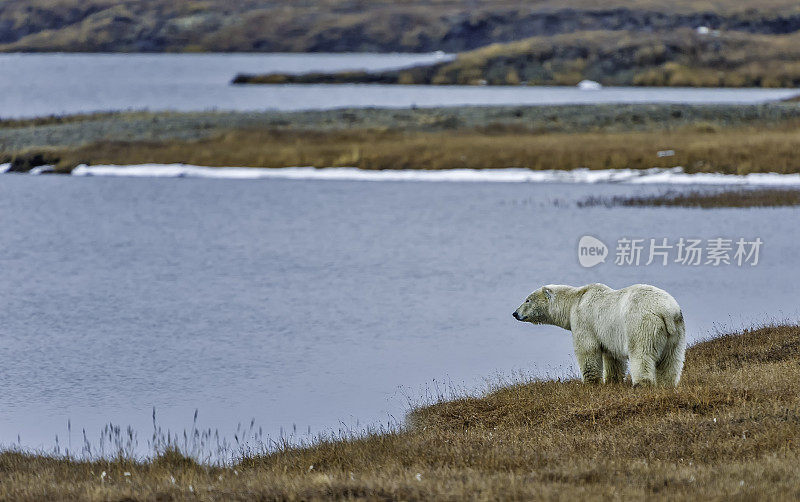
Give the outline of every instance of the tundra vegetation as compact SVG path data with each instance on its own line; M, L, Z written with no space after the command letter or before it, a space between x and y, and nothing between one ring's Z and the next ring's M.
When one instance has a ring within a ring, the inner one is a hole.
M293 166L335 167L340 166L374 169L526 168L533 169L596 169L669 167L682 166L686 172L715 172L733 174L760 172L800 173L800 106L792 102L753 106L627 105L498 107L468 107L398 110L389 109L339 110L287 113L122 113L0 121L0 162L13 162L13 170L24 171L39 165L55 165L59 172L68 172L79 163L100 164L180 163L214 166L282 167ZM673 150L675 155L659 157L658 152Z
M301 447L284 445L259 453L250 452L231 465L214 466L196 462L173 447L150 460L134 460L123 455L113 460L60 458L8 450L0 455L0 498L19 500L63 499L68 500L321 500L336 499L359 500L489 500L659 498L674 500L793 499L800 495L800 325L771 325L722 335L689 347L682 381L676 389L631 387L629 382L610 385L586 385L575 379L525 381L492 389L480 397L459 396L412 409L405 427L343 437L326 437Z

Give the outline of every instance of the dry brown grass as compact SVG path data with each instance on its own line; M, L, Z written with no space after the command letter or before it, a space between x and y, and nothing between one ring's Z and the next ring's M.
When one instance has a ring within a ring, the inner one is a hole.
M54 149L46 151L47 157L59 157L61 168L67 170L79 163L103 164L182 163L213 166L240 166L263 167L307 166L324 167L351 166L366 169L426 169L523 167L533 169L570 169L585 167L593 169L670 167L680 165L690 172L719 172L737 174L756 172L800 173L800 127L795 123L784 123L773 128L757 127L722 129L716 126L699 124L673 131L594 133L542 133L518 127L503 127L426 133L366 130L335 131L237 130L199 141L137 142L103 142L72 149ZM658 158L657 151L670 149L675 151L674 157ZM24 157L32 152L19 152Z
M616 206L638 207L649 206L692 207L708 208L737 207L769 207L792 206L800 205L800 190L796 189L764 188L766 189L751 189L699 191L695 190L687 192L669 191L661 194L649 196L617 196L609 198L597 197L591 197L578 203L578 207L599 206L611 207Z
M800 496L800 326L780 324L727 335L695 345L688 350L684 375L678 389L632 388L630 384L594 386L574 381L533 381L495 390L484 396L457 399L414 410L406 430L371 434L355 439L329 439L304 448L285 448L271 454L247 458L231 468L201 466L173 452L153 462L137 463L124 460L85 462L58 460L9 452L0 455L0 499L144 500L198 499L203 500L314 500L335 499L402 500L485 500L576 499L785 500Z

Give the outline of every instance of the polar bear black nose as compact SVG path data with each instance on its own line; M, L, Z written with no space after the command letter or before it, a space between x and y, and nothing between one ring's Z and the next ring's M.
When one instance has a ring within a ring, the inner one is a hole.
M516 311L512 314L515 319L520 320L519 314Z

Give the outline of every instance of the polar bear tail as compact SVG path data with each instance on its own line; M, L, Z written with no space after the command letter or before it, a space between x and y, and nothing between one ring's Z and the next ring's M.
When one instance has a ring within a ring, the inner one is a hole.
M661 316L666 328L667 332L669 336L678 337L683 334L684 326L682 312L678 310L678 313L674 315L663 315Z

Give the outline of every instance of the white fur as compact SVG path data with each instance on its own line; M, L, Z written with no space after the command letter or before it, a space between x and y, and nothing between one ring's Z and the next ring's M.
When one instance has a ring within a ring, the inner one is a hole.
M683 368L685 349L685 328L681 309L673 297L663 290L650 285L636 284L617 291L603 284L591 284L580 287L549 285L534 291L513 314L518 320L540 324L552 324L572 331L575 352L584 382L607 382L620 381L624 378L628 361L633 385L644 383L677 386Z

